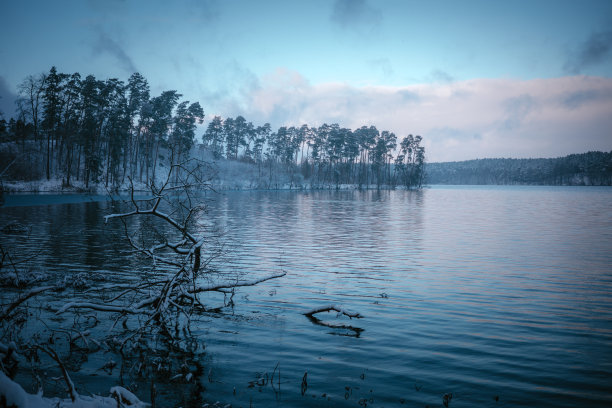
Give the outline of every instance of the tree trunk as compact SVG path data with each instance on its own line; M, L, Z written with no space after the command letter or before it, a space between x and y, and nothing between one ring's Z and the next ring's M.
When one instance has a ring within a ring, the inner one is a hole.
M49 134L47 134L47 140L46 169L46 176L47 180L50 180L50 154L51 138Z

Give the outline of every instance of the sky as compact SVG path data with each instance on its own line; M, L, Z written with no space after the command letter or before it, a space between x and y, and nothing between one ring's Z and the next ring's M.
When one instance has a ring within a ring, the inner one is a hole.
M172 88L182 94L184 100L200 102L208 120L217 115L228 117L242 115L257 126L269 121L273 128L285 125L336 123L352 129L371 125L394 132L400 139L409 134L423 136L428 161L450 161L492 157L555 157L594 150L612 151L612 0L413 1L409 0L310 0L306 1L230 0L139 1L133 0L3 0L0 5L0 111L11 117L19 83L27 76L49 71L52 66L65 73L94 74L98 79L117 78L126 81L133 72L140 72L150 82L152 97Z

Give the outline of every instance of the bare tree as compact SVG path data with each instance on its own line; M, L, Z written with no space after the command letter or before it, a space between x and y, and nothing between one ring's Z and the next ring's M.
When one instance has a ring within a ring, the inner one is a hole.
M37 142L40 138L39 134L40 128L42 104L42 97L44 90L44 86L46 78L46 74L41 74L37 76L29 75L19 84L18 89L20 97L17 101L19 111L25 118L30 120L33 126L34 137Z
M56 362L67 385L68 395L73 401L79 397L61 357L55 336L64 336L70 349L79 342L84 353L96 352L102 348L121 356L119 380L123 386L127 381L124 376L152 381L162 376L168 380L180 377L187 383L196 383L195 378L203 372L198 359L198 339L193 336L190 328L192 320L203 313L218 313L222 308L209 307L200 297L205 293L215 292L223 295L223 306L233 305L234 290L284 276L285 272L250 279L243 274L226 275L213 272L211 262L226 253L224 247L219 245L213 230L203 221L206 215L205 190L212 190L208 181L211 170L205 163L193 159L171 164L162 185L150 182L146 196L139 196L131 180L130 199L123 202L115 201L112 205L120 211L105 216L105 222L121 222L127 242L135 256L141 256L149 260L151 267L135 273L128 283L114 282L94 286L83 292L83 298L62 304L56 314L66 314L72 319L82 322L67 329L51 328L50 341L36 341L20 347L30 353L45 356ZM54 286L42 286L25 292L0 309L0 322L9 318L30 299L42 292L63 290ZM0 342L0 352L6 359L11 354L10 347ZM95 327L110 320L112 324L109 330ZM104 368L110 371L118 364L110 360ZM151 400L156 399L153 384Z
M109 288L120 293L101 304L86 302L72 302L63 306L58 313L73 309L88 309L115 312L125 315L135 315L148 316L144 326L154 322L167 329L177 323L175 317L177 312L188 318L196 309L207 310L206 306L197 298L199 293L214 291L229 294L237 287L250 286L272 279L284 276L285 272L251 280L236 279L213 283L206 279L200 279L210 261L220 254L221 249L213 247L211 253L202 255L203 248L212 237L193 231L198 229L198 220L206 211L206 206L200 202L202 189L210 190L211 186L204 177L208 166L194 159L189 159L183 162L171 164L165 181L159 187L150 182L150 197L136 200L133 183L131 187L130 203L132 210L106 215L105 222L117 220L123 223L126 238L134 251L150 259L154 265L167 266L159 269L155 279L144 279L138 284L125 287L113 286ZM142 223L136 232L131 231L128 220L137 217L151 217L150 224ZM127 297L135 301L124 302Z

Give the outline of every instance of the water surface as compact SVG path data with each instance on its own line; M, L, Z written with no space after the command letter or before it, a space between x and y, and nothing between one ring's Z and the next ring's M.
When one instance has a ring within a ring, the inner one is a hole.
M237 292L236 306L219 317L205 316L194 330L206 345L205 398L238 406L442 406L444 394L453 394L450 407L495 406L611 406L610 382L612 368L612 188L487 187L473 187L437 187L417 192L403 191L232 192L217 196L211 204L209 217L226 232L225 239L233 249L230 263L218 267L259 276L284 270L286 277ZM37 262L53 273L70 275L84 271L124 278L143 266L123 248L119 226L103 225L102 216L111 211L109 203L95 199L89 202L8 207L0 210L0 221L17 220L32 225L31 243L41 248ZM334 312L322 317L328 322L349 324L361 330L335 329L314 324L302 313L331 303L365 316L361 319L339 319ZM280 371L281 384L249 387L250 382ZM306 371L308 386L303 396L300 384Z

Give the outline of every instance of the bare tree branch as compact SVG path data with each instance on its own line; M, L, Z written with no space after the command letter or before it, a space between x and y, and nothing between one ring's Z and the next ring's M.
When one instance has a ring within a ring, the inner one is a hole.
M34 288L25 293L20 296L8 306L5 310L1 312L0 317L0 321L4 320L9 316L11 312L21 304L30 298L42 292L52 289L57 288L54 286L44 286L42 287Z
M194 289L189 291L189 293L199 293L209 291L223 291L223 289L229 289L237 287L254 286L260 283L273 279L279 278L285 276L287 272L281 272L283 273L268 276L256 280L248 281L228 282L221 284L214 285L208 286L200 286Z
M350 318L362 318L363 316L357 313L350 312L335 305L329 305L313 309L303 314L311 318L315 314L323 312L335 311L340 314L344 315Z
M75 402L79 397L73 382L68 374L66 369L63 363L55 351L51 348L42 346L38 346L37 348L49 355L58 365L62 372L63 377L68 389L68 392L72 401Z
M313 309L310 311L303 314L314 324L330 328L337 329L346 329L352 331L353 334L349 334L349 336L359 337L361 333L364 329L350 325L330 323L320 319L315 315L322 312L326 312L335 311L340 315L344 315L350 318L360 318L364 317L361 314L348 311L335 305L329 305Z

